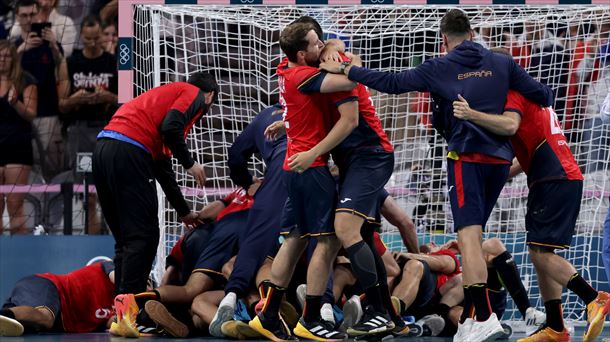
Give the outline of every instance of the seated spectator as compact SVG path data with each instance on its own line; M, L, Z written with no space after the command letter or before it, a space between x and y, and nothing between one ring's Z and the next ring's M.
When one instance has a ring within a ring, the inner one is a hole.
M105 51L115 56L116 56L117 45L118 41L118 30L117 23L113 21L109 22L104 22L102 25L103 32L102 45Z
M21 56L21 67L28 72L37 80L38 93L46 95L39 98L37 117L33 120L34 135L36 143L34 153L35 161L40 164L43 176L47 182L63 170L63 144L61 132L61 125L58 115L58 90L57 79L67 79L67 69L64 58L61 53L62 49L61 45L57 43L54 31L48 28L39 32L32 32L32 24L38 13L38 4L33 0L18 0L15 11L21 34L15 41L16 50Z
M76 43L76 28L72 19L66 16L59 14L56 8L59 0L37 0L38 10L37 15L34 22L50 22L52 30L56 39L62 46L64 56L68 57L71 55ZM24 28L20 21L18 24L13 26L10 33L11 40L22 36ZM26 30L29 31L29 26Z
M32 128L31 121L36 117L37 109L37 90L34 78L29 74L21 69L16 49L9 41L4 40L0 42L0 185L17 184L27 184L33 161L33 156L31 140L32 136ZM0 214L4 212L5 198L10 220L10 228L11 234L27 234L26 223L27 217L24 213L23 203L25 197L25 193L0 193ZM0 234L2 234L4 226L0 215Z
M117 107L117 78L116 59L103 48L101 42L102 35L101 24L95 16L89 16L84 19L81 25L80 37L83 45L83 50L75 50L72 56L68 58L68 82L61 82L59 106L64 123L67 127L67 150L70 169L76 169L75 163L77 152L93 152L97 135L108 122ZM100 233L100 221L96 211L96 203L95 194L90 194L88 211L89 219L89 233ZM82 182L82 178L76 177L75 182Z

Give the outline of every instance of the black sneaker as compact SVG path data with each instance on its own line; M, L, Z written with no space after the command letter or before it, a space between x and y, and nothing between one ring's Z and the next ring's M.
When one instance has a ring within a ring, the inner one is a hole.
M382 333L394 329L395 325L387 313L375 312L372 306L368 305L365 310L362 319L356 324L352 327L347 330L347 333L351 336L357 336L375 334Z
M305 339L319 341L335 342L339 342L347 339L347 335L343 333L336 330L333 323L324 320L318 321L308 322L310 323L305 322L303 318L301 318L294 329L294 334Z
M280 317L274 318L265 317L264 313L260 312L254 319L249 322L249 326L262 335L271 340L275 342L279 342L298 341L296 337L291 335L289 330L285 324Z
M140 309L136 318L136 326L141 336L157 336L164 335L164 332L162 328L158 327L156 323L151 319L143 308Z
M410 329L403 319L399 317L396 317L392 319L392 320L395 326L392 330L392 334L396 337L407 337Z

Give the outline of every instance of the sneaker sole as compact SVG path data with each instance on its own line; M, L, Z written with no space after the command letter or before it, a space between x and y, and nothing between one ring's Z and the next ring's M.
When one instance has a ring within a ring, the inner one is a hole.
M591 342L595 340L602 332L604 327L605 317L607 313L605 309L601 309L591 322L589 325L589 329L584 333L583 338L583 342Z
M260 333L249 326L248 323L243 322L239 321L236 327L237 332L242 335L249 339L259 339L263 337Z
M263 336L274 342L295 342L293 341L292 341L281 339L276 336L270 331L264 328L258 316L252 320L248 323L251 328Z
M230 306L226 305L224 306L220 306L217 311L216 315L215 315L213 320L210 322L209 331L212 336L221 338L224 337L222 330L222 325L227 322L233 319L233 316L236 310Z
M391 324L378 328L366 331L354 330L356 329L351 328L347 329L347 332L349 336L361 336L372 335L387 332L391 332L391 331L395 326L393 322L390 322Z
M24 331L24 328L22 324L16 320L5 316L0 315L0 336L11 337L17 337L23 335Z
M354 302L348 300L343 307L344 316L344 320L341 326L344 331L351 327L359 321L363 314L361 306Z
M504 335L504 329L502 328L499 329L501 330L497 330L493 332L488 336L481 340L480 342L489 342L494 341L500 338Z
M117 318L115 333L121 336L128 338L136 338L140 337L140 333L138 329L135 321L138 310L137 304L135 304L135 299L133 294L125 294L115 297L114 301ZM131 318L129 312L131 306L135 306L135 312ZM124 300L128 300L127 304Z
M232 338L233 339L244 340L247 338L237 330L237 323L240 321L229 321L224 323L223 323L221 327L222 334L226 337Z
M145 311L153 321L164 329L168 333L174 337L181 338L187 337L189 333L188 327L184 324L172 316L162 303L152 300L148 300L145 305Z
M293 331L295 335L303 338L308 340L312 340L324 342L341 342L345 340L344 338L339 339L325 338L317 336L313 334L307 329L299 323L298 323L294 329Z
M280 314L284 321L288 326L290 328L295 327L297 324L300 318L299 314L296 310L289 302L283 301L282 301L280 305Z

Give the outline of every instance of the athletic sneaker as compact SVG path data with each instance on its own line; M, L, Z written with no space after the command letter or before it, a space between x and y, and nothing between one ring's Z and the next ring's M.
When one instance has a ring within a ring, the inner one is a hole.
M0 336L11 337L17 337L23 335L24 331L24 327L21 323L14 319L6 316L0 315Z
M285 324L280 318L271 318L265 317L264 312L260 312L254 319L249 322L249 326L262 335L267 338L275 342L299 341L298 339L290 334L290 331Z
M136 320L139 309L133 294L120 294L115 297L114 302L115 312L116 310L117 322L112 323L109 332L115 335L132 338L136 338L140 336L137 326Z
M224 336L221 330L222 324L228 321L233 319L234 314L237 300L235 293L229 292L222 300L219 305L219 307L211 322L210 321L209 331L212 336L221 338Z
M347 329L347 333L351 336L355 336L375 334L385 332L394 329L395 325L387 313L375 312L373 307L370 304L365 310L362 319L352 327Z
M505 332L501 325L495 313L492 313L489 318L485 321L473 321L471 325L470 330L466 336L465 335L464 341L475 341L484 342L493 341L499 338Z
M502 340L509 339L512 335L512 331L513 331L511 326L507 324L503 323L501 323L501 325L504 331L503 333L498 339Z
M519 339L517 342L570 342L570 335L567 329L565 327L560 333L546 326L543 326L531 335L523 339Z
M294 306L287 301L283 300L280 304L280 315L282 319L289 329L296 327L297 324L300 318L300 315L294 307Z
M358 322L362 318L363 312L360 299L358 295L354 295L343 305L343 314L344 318L340 330L345 331L350 328Z
M252 318L249 313L245 301L242 299L238 299L237 303L233 317L233 320L239 321L243 321L247 322L251 320Z
M445 326L445 320L439 315L435 314L431 314L423 317L415 323L422 327L422 334L419 336L432 336L434 337L439 335L443 330Z
M465 338L469 336L474 320L470 318L468 318L463 322L465 323L459 323L458 326L456 334L454 335L453 342L471 342Z
M395 326L391 331L392 335L395 337L403 337L407 336L409 332L409 328L406 322L400 317L394 317L396 318L392 318L392 323L393 322Z
M321 319L328 322L332 323L332 326L335 326L336 323L334 314L333 305L332 307L330 303L325 303L321 306L320 313Z
M583 338L584 342L590 342L595 340L601 333L604 327L604 324L606 317L610 311L610 294L600 290L596 299L587 305L587 324Z
M334 330L334 324L323 320L311 322L307 323L303 318L301 318L294 329L294 334L305 339L319 341L336 342L340 342L347 339L347 335L338 331Z
M263 336L249 326L247 322L236 320L232 320L224 323L221 327L222 334L226 337L242 340L247 339L259 339Z
M402 307L401 302L399 298L395 296L391 296L391 301L395 311L397 313L402 316L403 310L407 309Z
M543 312L536 309L532 307L529 307L526 311L526 313L524 319L527 326L534 326L539 327L546 323L546 314Z
M136 321L137 328L140 333L140 337L152 337L166 334L162 329L158 328L158 326L149 316L144 309L140 309L137 316Z
M161 328L170 335L177 338L183 338L187 337L189 333L189 329L186 325L175 318L167 309L163 304L157 301L153 300L148 300L145 305L145 310L149 317Z

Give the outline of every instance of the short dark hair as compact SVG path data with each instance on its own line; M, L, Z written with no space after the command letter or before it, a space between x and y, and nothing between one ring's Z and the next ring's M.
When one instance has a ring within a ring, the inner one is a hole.
M36 0L18 0L15 5L15 14L16 14L19 8L22 7L27 7L35 5L38 9L39 6Z
M214 92L214 96L212 102L213 103L215 102L218 96L219 90L219 86L216 81L214 75L204 72L195 72L190 75L187 81L187 83L191 84L197 87L202 91L207 93L208 92Z
M471 32L471 27L470 22L466 13L461 10L457 9L451 9L445 14L441 20L440 27L440 32L445 35L453 37L458 36L462 36L466 35Z
M93 27L99 25L101 28L101 20L95 15L88 15L83 19L81 23L80 28L81 32L85 27Z
M305 23L301 22L299 23L294 23L287 26L280 34L280 46L282 50L286 55L289 61L293 62L297 62L297 53L300 51L306 51L309 44L306 38L307 34L312 30L315 30L313 25L310 23Z
M321 26L317 20L310 16L302 16L297 19L291 23L291 25L297 23L308 23L312 25L314 30L318 36L319 40L323 40L323 31Z

